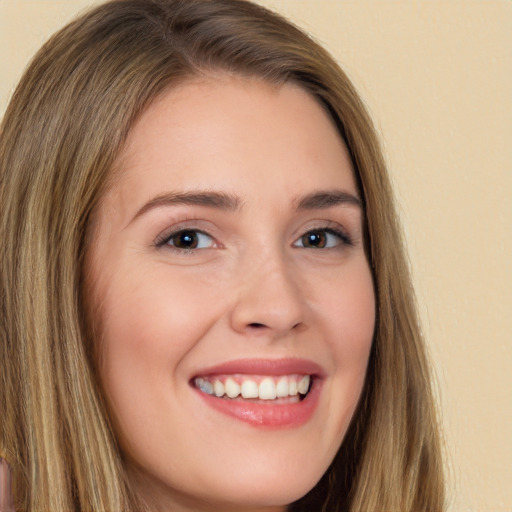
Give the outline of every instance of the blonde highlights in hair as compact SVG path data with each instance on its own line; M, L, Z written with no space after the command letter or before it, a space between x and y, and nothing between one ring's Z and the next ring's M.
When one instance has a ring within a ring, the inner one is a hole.
M1 256L0 391L0 452L13 466L16 506L18 511L135 511L144 508L130 490L95 373L93 336L85 312L83 288L83 265L92 213L110 181L117 157L133 123L155 97L193 76L219 71L257 77L275 84L294 82L318 99L333 117L350 152L365 208L368 256L373 272L377 304L376 329L364 392L344 442L328 472L310 493L290 507L290 511L437 512L444 510L444 491L438 427L427 361L390 185L378 140L366 110L349 79L326 52L301 31L277 15L244 0L114 0L89 11L53 36L36 56L15 91L0 130L0 252Z

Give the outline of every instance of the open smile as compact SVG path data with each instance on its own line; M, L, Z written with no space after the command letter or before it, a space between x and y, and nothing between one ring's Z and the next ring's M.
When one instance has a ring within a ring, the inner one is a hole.
M322 379L322 371L316 364L308 361L288 359L275 361L259 360L234 361L200 373L191 380L191 384L208 405L221 412L253 425L272 427L288 427L301 425L310 419L317 405Z

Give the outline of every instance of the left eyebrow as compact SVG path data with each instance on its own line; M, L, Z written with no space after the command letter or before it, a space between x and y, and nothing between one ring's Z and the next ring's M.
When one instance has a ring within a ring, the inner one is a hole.
M312 193L302 197L297 200L297 211L312 210L319 210L345 204L352 205L362 208L362 202L357 196L345 191L339 190L331 190L327 191L321 191Z

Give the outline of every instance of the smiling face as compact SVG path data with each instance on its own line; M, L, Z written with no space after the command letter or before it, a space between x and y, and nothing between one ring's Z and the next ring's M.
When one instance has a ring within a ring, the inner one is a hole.
M363 247L362 212L347 151L331 119L310 95L293 85L271 86L258 80L219 76L187 83L168 92L149 107L132 130L118 163L119 173L96 212L95 237L86 260L91 309L97 313L101 330L98 369L130 476L137 490L159 510L280 510L309 491L326 471L341 443L361 393L374 329L375 310L372 278Z

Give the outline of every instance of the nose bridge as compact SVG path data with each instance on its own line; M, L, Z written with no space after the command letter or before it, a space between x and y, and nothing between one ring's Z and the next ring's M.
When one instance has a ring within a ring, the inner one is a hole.
M232 313L232 324L234 329L240 332L245 332L258 330L270 333L275 337L284 335L291 330L305 324L305 303L291 265L282 249L267 246L264 251L260 251L257 258L246 258L242 266L238 281L238 291Z

